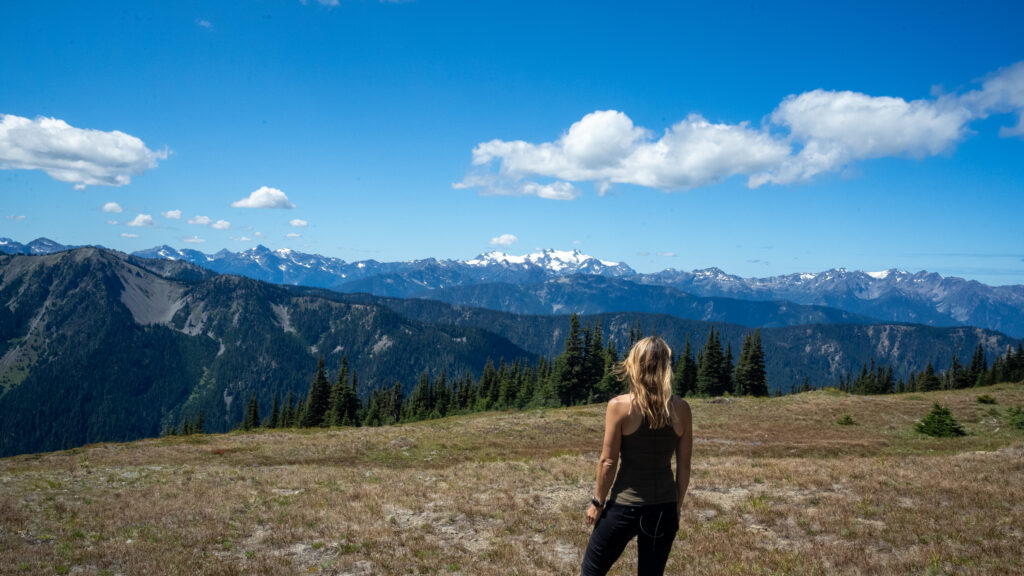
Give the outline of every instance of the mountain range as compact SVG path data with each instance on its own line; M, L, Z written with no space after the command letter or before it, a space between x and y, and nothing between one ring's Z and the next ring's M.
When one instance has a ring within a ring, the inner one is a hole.
M426 298L517 313L558 314L573 311L587 313L638 311L669 314L684 318L737 323L749 326L777 326L824 322L901 322L940 326L976 326L1004 332L1014 337L1024 337L1024 285L995 286L924 271L913 273L897 270L869 272L834 269L818 273L799 273L763 278L743 278L712 268L688 272L670 269L655 273L639 273L623 263L604 260L575 251L546 250L519 256L493 251L465 261L428 259L391 263L372 260L354 262L286 249L271 250L261 245L238 253L225 250L213 254L162 246L136 252L136 256L182 261L220 273L240 275L273 283L326 288L349 293L363 292L381 296ZM41 255L68 248L43 237L26 245L0 238L0 252ZM767 303L745 305L736 301Z
M154 436L165 426L203 410L209 431L225 431L240 421L245 402L253 396L266 408L274 396L305 393L320 355L336 371L343 355L358 375L358 393L365 398L373 390L400 381L408 392L420 372L479 375L488 360L535 361L561 353L569 323L568 315L512 313L418 298L394 298L363 293L345 294L321 288L277 285L236 275L221 274L178 260L144 258L95 247L85 247L44 255L0 254L0 455L62 448L92 442ZM858 323L848 322L762 328L769 386L786 389L808 378L816 385L830 384L872 360L892 365L898 378L931 362L938 370L948 366L954 354L965 360L980 342L990 358L1019 342L1000 333L980 328ZM696 351L714 325L724 344L736 351L750 328L739 324L686 319L666 314L620 311L581 316L584 325L599 322L616 349L625 350L632 331L663 334L678 351L688 338ZM810 306L800 314L825 314ZM588 280L620 282L613 276Z

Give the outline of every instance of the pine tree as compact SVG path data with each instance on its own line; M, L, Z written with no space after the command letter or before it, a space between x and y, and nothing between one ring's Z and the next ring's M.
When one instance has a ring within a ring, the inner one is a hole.
M969 374L968 378L973 386L985 385L984 374L988 370L987 361L983 345L980 341L975 349L971 364L968 370Z
M605 347L600 318L595 323L589 339L585 338L585 358L583 370L583 384L587 397L593 397L598 391L598 386L604 376L607 363Z
M919 375L916 387L917 391L928 391L939 390L941 387L941 383L935 372L934 367L930 361L927 365L925 370Z
M279 394L275 392L272 403L272 411L268 422L267 427L271 429L275 429L279 427L281 418L279 400Z
M727 389L725 388L724 365L725 361L721 345L716 331L712 328L709 332L708 338L704 348L701 352L701 361L698 366L697 375L697 393L702 396L721 396Z
M939 437L952 437L965 435L965 431L952 415L951 411L947 408L935 403L931 412L915 425L915 429L919 432L930 436Z
M585 385L583 381L583 343L578 316L574 313L570 318L570 330L565 342L565 348L562 354L556 360L556 369L554 377L555 391L562 405L572 405L585 398Z
M674 393L682 397L695 393L696 389L697 365L693 357L689 335L688 332L685 339L684 352L676 364L673 376L672 384Z
M260 427L260 421L258 403L256 395L254 393L250 398L247 409L245 418L243 424L243 429L248 430L254 429Z
M205 418L204 413L202 409L200 409L194 421L193 425L193 429L194 433L200 434L204 434L205 424Z
M329 407L330 393L330 386L328 382L324 365L324 358L321 356L318 362L317 372L312 380L301 425L304 427L316 427L325 424L325 416Z
M283 428L293 427L295 424L295 400L293 391L289 390L282 412L278 427Z
M325 418L328 426L342 426L347 411L348 373L347 356L343 354L341 365L335 383L331 388L328 405L328 410Z

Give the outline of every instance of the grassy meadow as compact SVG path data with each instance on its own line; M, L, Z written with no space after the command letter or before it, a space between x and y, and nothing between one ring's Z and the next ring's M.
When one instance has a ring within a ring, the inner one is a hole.
M274 431L153 439L124 444L101 444L55 453L19 456L0 460L0 574L88 574L92 575L381 574L544 575L576 574L589 533L583 514L592 491L603 424L604 404L564 409L477 414L383 428ZM1024 405L1024 384L872 398L822 391L777 398L693 400L695 447L692 481L667 574L1024 574L1024 432L1007 425L1007 409ZM963 438L933 439L914 432L914 425L936 401L949 407L968 433ZM635 548L631 545L611 574L635 574ZM853 425L837 424L844 413L853 417ZM981 394L992 396L997 404L978 403Z

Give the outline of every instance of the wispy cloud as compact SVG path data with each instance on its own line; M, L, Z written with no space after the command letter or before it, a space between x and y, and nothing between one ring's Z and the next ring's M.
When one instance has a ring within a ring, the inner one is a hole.
M20 215L9 215L5 216L6 219L14 221L22 221L26 219L26 215L22 215L18 214Z
M183 242L192 244L196 244L205 243L206 240L197 236L189 236L191 237L186 237L182 239Z
M675 257L677 253L673 252L659 252L658 251L657 256L662 257Z
M519 239L515 235L511 234L504 234L490 239L489 244L494 245L507 246L515 244L519 242Z
M475 188L483 195L530 195L551 199L573 200L580 195L573 183L588 182L602 195L617 183L674 191L714 185L734 176L746 176L749 188L807 182L825 173L848 173L859 161L887 157L921 158L947 153L970 134L969 123L993 114L1016 114L1018 124L1000 129L1002 137L1024 137L1024 61L990 74L979 89L959 95L948 94L917 100L847 91L814 90L785 97L759 126L746 122L720 124L693 113L660 134L635 124L623 111L601 109L585 115L554 141L536 143L495 139L477 144L472 151L472 167L454 189Z
M292 232L294 233L290 233L286 234L286 237L289 238L300 238L301 236L301 234Z
M126 223L127 226L134 227L155 227L156 224L152 216L148 214L138 214L134 219Z
M42 170L56 180L74 184L77 190L89 185L123 186L130 183L130 177L156 167L159 161L167 158L169 150L152 151L140 139L117 130L108 132L98 130L77 128L60 119L45 117L30 119L13 115L0 114L0 169Z
M117 220L108 220L105 222L109 225L115 225L115 226L119 224L119 221Z
M169 219L180 220L182 216L182 210L170 210L161 212L161 214L165 219Z
M102 211L108 213L121 213L123 210L119 204L115 202L107 202L102 206Z
M289 200L286 194L278 189L264 186L250 193L248 197L232 202L231 207L250 208L273 209L291 209L295 207Z
M129 233L121 233L120 236L124 238L139 238L139 234Z
M208 20L200 18L196 20L196 25L207 30L212 30L214 25Z
M300 219L293 219L289 221L289 225L293 227L306 227L308 226L308 222L304 220Z

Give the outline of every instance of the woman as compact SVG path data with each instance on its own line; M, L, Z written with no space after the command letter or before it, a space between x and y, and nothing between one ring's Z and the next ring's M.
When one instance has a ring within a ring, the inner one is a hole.
M681 509L689 481L692 446L692 420L689 405L681 398L671 394L671 350L660 337L648 337L635 344L620 369L629 386L629 393L612 399L607 408L602 456L598 465L595 496L586 514L588 523L594 526L582 564L582 576L605 575L634 536L638 539L638 576L662 575L679 523ZM671 458L675 453L677 474L672 478Z

